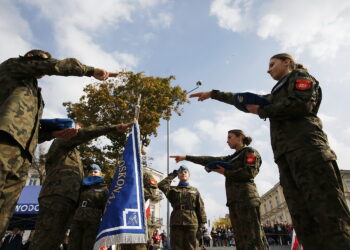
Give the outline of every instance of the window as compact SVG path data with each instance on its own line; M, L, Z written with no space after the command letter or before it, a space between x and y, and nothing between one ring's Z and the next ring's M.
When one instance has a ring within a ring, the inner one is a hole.
M39 185L40 183L39 175L35 174L31 174L33 175L30 175L28 185L31 186Z
M32 178L29 180L29 184L27 185L32 186L36 186L37 184L38 179L34 178Z
M275 196L275 198L277 206L280 204L279 197L277 196L279 195Z
M273 201L269 200L270 207L271 211L273 207L272 205L272 202Z
M350 180L347 180L346 183L348 191L350 192Z
M265 214L267 211L267 207L265 203L264 206Z

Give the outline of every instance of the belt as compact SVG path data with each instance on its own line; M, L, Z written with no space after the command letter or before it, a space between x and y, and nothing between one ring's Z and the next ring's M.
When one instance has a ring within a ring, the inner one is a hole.
M185 204L179 204L181 205L174 206L174 210L194 210L194 208Z
M83 201L82 201L79 207L86 208L91 208L99 210L104 210L98 207L94 206L94 204L90 204L92 203L85 200Z

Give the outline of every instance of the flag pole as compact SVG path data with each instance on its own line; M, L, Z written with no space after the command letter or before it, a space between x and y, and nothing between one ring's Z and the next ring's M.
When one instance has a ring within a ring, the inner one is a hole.
M140 94L139 94L137 102L135 109L135 114L134 119L138 120L139 119L140 109L140 104L142 95Z

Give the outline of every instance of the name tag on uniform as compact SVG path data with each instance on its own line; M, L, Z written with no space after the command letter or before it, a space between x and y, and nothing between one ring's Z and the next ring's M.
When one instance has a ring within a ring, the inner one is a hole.
M94 189L95 192L103 192L103 190L101 189Z
M196 194L198 192L194 191L189 191L189 193Z

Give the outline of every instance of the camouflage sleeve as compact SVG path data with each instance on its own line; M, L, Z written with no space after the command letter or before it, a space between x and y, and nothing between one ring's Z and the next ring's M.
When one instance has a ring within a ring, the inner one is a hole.
M167 177L158 183L158 188L165 194L168 199L169 199L168 195L170 190L171 190L171 182L178 176L171 173L167 176Z
M259 108L258 112L259 118L270 118L276 120L280 120L298 118L311 114L317 103L318 94L319 90L319 85L317 81L307 73L302 74L301 72L297 72L300 73L296 75L292 73L288 80L288 96L272 102L272 104Z
M116 129L117 125L111 125L107 126L93 126L79 129L79 131L77 135L69 139L65 140L65 146L69 148L75 147L83 143L87 142L100 136L105 135L112 132L119 133Z
M261 158L258 152L255 150L249 147L247 147L244 153L243 157L241 157L235 161L234 162L235 169L225 169L224 174L226 177L230 177L237 180L242 181L248 181L255 178L256 175L258 174L261 163Z
M215 161L228 161L230 157L228 156L215 157L209 156L194 156L186 155L186 160L191 162L205 166L206 165L210 162Z
M198 193L197 202L195 211L197 216L199 227L205 226L203 225L206 224L207 221L207 217L205 211L204 203L199 192Z
M7 61L7 66L8 72L17 77L33 77L43 75L50 75L73 76L93 76L94 68L83 64L75 58L70 58L59 60L53 58L49 59L38 59L18 58L14 58Z
M39 135L38 142L39 144L45 142L45 141L49 141L55 138L52 136L52 132L53 131L49 130L40 129L39 131Z
M234 105L233 98L234 93L230 92L222 92L218 90L212 90L211 94L211 98L228 104Z
M146 202L149 198L151 200L155 200L158 198L157 191L157 182L154 178L150 173L144 172L143 176L144 194L144 199Z

